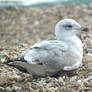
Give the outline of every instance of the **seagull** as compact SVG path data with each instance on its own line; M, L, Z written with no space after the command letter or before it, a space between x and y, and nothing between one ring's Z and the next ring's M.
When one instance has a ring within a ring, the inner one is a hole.
M57 40L45 40L37 43L33 45L29 48L23 53L16 58L14 59L8 60L5 64L16 67L17 68L20 70L25 71L33 75L40 76L52 76L56 74L61 71L71 71L75 70L81 66L82 66L83 50L82 42L81 41L77 36L76 34L83 30L83 28L79 23L72 19L64 19L60 21L56 24L55 30L55 34L57 38Z

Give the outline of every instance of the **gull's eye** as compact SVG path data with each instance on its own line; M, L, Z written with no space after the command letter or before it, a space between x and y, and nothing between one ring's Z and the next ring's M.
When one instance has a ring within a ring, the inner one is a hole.
M68 28L72 28L72 25L67 25Z

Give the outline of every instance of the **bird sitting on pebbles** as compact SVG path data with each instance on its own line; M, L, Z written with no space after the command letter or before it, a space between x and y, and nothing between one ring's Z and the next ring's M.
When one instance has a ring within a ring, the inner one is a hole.
M83 51L82 43L80 39L76 36L76 34L83 30L83 26L82 28L81 25L74 20L72 19L64 19L60 21L56 24L55 31L55 32L57 39L58 40L45 40L41 42L39 42L35 44L28 49L18 57L14 59L10 60L8 60L5 64L16 67L17 68L24 71L25 70L31 74L33 75L40 76L52 76L63 70L64 71L70 71L74 70L78 68L82 65Z

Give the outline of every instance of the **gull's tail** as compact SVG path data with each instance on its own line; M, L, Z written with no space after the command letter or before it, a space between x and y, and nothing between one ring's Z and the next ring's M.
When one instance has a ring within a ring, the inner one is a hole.
M12 63L16 61L28 62L26 60L25 61L23 57L18 57L16 58L7 60L7 61L2 64L7 64Z

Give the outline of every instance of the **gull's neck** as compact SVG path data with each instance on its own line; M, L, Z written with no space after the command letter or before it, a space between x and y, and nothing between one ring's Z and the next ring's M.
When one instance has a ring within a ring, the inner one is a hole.
M70 40L76 37L76 35L69 35L71 36L67 35L61 35L59 34L55 36L58 38L56 39L61 40Z
M75 41L78 37L75 35L71 36L65 36L57 37L57 39L68 43L73 43L71 42Z

